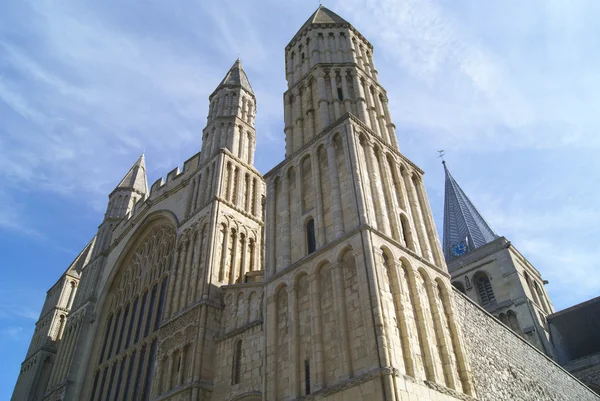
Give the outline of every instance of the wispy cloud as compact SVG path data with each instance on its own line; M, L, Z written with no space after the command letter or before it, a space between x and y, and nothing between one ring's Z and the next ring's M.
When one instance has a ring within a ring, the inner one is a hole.
M7 327L0 329L0 333L2 337L9 338L14 340L18 340L22 339L23 329L23 327L17 326L9 326L11 327Z

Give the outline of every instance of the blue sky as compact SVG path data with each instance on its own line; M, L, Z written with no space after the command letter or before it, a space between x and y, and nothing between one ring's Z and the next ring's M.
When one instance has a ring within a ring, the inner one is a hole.
M258 100L256 165L263 174L284 158L282 93L286 89L283 48L318 5L318 1L129 1L21 1L0 5L0 181L0 249L4 278L0 283L0 400L9 398L47 290L94 234L100 222L109 193L144 150L151 184L200 149L209 96L239 54ZM485 2L451 0L328 0L324 4L352 23L375 47L374 58L381 82L387 90L402 152L424 169L426 185L438 228L442 228L443 172L436 150L445 149L451 172L497 233L505 236L551 281L547 287L556 310L600 295L600 247L596 244L599 231L600 127L600 52L600 1L548 0Z

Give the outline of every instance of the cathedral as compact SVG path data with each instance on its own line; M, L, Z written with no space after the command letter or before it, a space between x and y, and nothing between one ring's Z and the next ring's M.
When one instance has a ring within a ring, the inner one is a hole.
M202 132L202 150L149 187L143 154L110 194L104 218L96 234L48 292L14 390L13 401L214 400L245 401L270 400L598 400L596 394L557 363L546 316L553 313L540 273L504 238L495 234L447 170L443 247L439 241L423 181L423 171L400 152L385 90L379 81L373 58L373 47L354 26L330 10L320 5L284 48L288 88L284 94L285 158L264 176L254 167L257 99L239 59L209 97L208 122Z

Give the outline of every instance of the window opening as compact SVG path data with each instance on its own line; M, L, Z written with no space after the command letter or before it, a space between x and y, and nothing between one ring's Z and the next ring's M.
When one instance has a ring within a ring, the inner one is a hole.
M241 367L242 345L242 341L238 340L235 344L234 353L233 367L232 378L232 384L239 384L240 380Z
M311 394L310 393L310 364L308 359L307 358L304 362L305 368L305 395Z
M482 305L487 305L492 304L496 302L492 287L488 277L482 275L477 278L477 285L478 291Z
M312 220L311 218L307 223L306 227L307 239L307 246L308 254L313 253L316 249L315 227L313 218Z

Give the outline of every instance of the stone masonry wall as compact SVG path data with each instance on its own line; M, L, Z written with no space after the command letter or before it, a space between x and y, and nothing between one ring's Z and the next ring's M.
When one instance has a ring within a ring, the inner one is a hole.
M571 401L600 400L593 392L570 375L555 363L546 357L509 329L457 291L454 291L456 314L464 336L464 341L474 377L478 399L494 401L501 400L520 400Z

